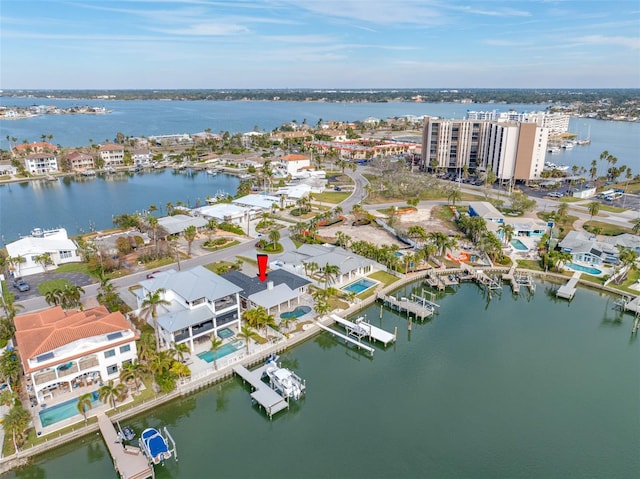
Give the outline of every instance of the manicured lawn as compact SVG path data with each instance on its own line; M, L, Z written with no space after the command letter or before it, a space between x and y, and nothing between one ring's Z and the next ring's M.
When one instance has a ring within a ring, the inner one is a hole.
M43 282L38 285L38 290L41 296L45 296L49 292L57 289L61 290L68 286L72 286L71 282L65 279L52 279L47 281Z
M92 275L92 272L90 271L87 263L68 263L62 265L55 269L55 273L69 273L74 272L81 273L89 275Z
M594 233L594 228L598 229L598 234L609 236L616 236L623 233L629 233L633 234L631 228L626 228L602 222L598 221L591 220L584 223L584 229L590 232Z
M209 251L216 251L234 246L240 243L239 242L238 240L232 240L225 243L222 245L210 247L207 247L203 246L203 249L205 249Z
M559 199L559 202L572 203L580 202L581 201L585 201L585 199L573 197L574 196L566 196L564 197Z
M343 192L327 191L327 192L311 194L311 199L315 201L336 204L341 202L348 198L351 194L351 192Z
M517 267L520 268L532 270L537 271L543 271L539 261L535 260L517 260Z
M225 273L229 271L235 267L235 263L226 261L220 261L218 262L211 263L209 264L203 266L216 274L221 274Z
M255 267L257 267L257 262L256 258L252 258L243 256L238 256L236 257L238 260L242 260L245 263L252 265Z
M601 204L600 209L600 211L603 211L615 213L620 213L626 211L626 209L619 207L612 206L604 204Z
M370 278L380 282L387 286L399 280L399 278L391 274L384 271L377 271L367 276Z

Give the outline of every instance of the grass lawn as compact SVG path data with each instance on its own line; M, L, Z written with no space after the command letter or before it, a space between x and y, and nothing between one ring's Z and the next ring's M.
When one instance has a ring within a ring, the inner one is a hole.
M584 229L594 234L596 229L600 235L610 236L616 236L623 233L629 233L633 234L631 228L626 228L602 222L598 221L591 220L584 223Z
M235 267L236 263L227 261L220 261L204 265L204 267L217 274L223 274L229 271Z
M532 270L537 271L543 271L543 269L540 264L541 263L537 260L517 260L517 267L520 268Z
M245 263L253 265L255 267L257 267L257 259L243 256L237 256L235 257L239 260L241 260Z
M62 265L55 269L55 273L69 273L73 272L82 273L91 276L92 272L90 271L87 263L67 263Z
M399 278L391 274L384 271L378 271L366 276L380 282L387 286L399 280Z
M604 204L601 204L600 208L600 212L601 211L616 213L620 213L628 210L624 209L626 208L617 207Z
M234 246L240 243L239 242L238 240L233 240L227 242L222 245L210 247L207 247L203 246L203 249L205 249L208 251L216 251Z
M51 279L43 282L38 285L38 290L41 296L45 296L49 292L58 289L63 289L67 286L72 286L71 282L65 279Z
M453 213L447 205L441 205L437 206L434 206L431 211L431 215L440 220L445 221L452 221L454 217ZM457 207L459 210L459 205Z
M327 192L317 193L311 194L311 198L315 201L336 204L340 203L346 199L351 195L351 192L345 192L325 191Z

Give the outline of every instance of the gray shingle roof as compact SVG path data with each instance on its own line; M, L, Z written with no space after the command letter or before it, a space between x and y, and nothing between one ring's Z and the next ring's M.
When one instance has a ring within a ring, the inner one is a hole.
M218 275L201 266L197 266L191 269L177 272L173 270L158 273L155 278L141 282L142 286L149 291L155 291L161 288L167 290L171 290L181 297L186 301L191 302L203 298L213 301L241 291L240 287Z

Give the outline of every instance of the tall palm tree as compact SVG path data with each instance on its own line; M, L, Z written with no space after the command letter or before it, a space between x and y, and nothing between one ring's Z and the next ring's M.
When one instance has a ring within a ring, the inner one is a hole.
M447 196L448 201L454 206L455 206L456 202L460 200L461 198L461 194L460 189L456 188L450 190Z
M171 305L169 301L165 300L163 296L167 291L163 288L156 289L158 290L148 292L142 304L142 308L140 312L142 316L146 321L150 315L153 321L156 339L156 351L160 351L160 338L157 321L157 312L159 306L166 306Z
M98 391L99 397L100 400L107 403L111 403L113 409L117 408L116 407L116 400L119 400L124 394L126 390L126 386L121 383L114 385L114 380L109 380L107 384L103 385Z
M192 244L195 239L197 236L197 230L195 226L191 225L184 230L184 237L188 244L188 252L189 256L191 254L191 250Z
M139 382L146 368L138 361L132 362L123 363L122 368L120 374L120 381L124 383L133 382L136 390L136 394L140 393L139 392Z
M81 296L85 291L81 286L68 284L62 290L61 302L61 306L65 309L69 309L78 308L81 310L83 309L81 301Z
M249 344L250 340L254 340L258 338L258 334L249 325L245 324L246 325L242 325L240 333L239 332L237 336L241 339L245 341L247 353L249 353Z
M211 350L213 354L214 364L214 369L217 370L217 350L222 346L223 342L217 335L213 335L211 341Z
M340 273L340 269L339 266L326 263L324 267L320 268L321 273L324 280L325 286L325 290L328 286L329 282L333 282L336 281L337 277Z
M281 236L279 231L274 229L270 231L268 236L273 246L274 251L276 247L279 240Z
M86 393L78 397L77 408L80 414L82 414L84 418L85 424L87 423L87 413L92 407L92 401L93 397L92 393Z
M587 207L592 220L594 216L597 216L600 210L601 205L600 202L596 201L591 201L587 206Z
M62 290L58 289L54 289L47 291L45 294L45 301L51 306L56 306L61 304L62 298L61 300Z
M515 229L513 225L505 223L503 223L499 226L499 230L502 234L503 242L508 245L511 241L515 232Z
M25 436L25 432L29 427L31 417L28 411L26 411L20 402L13 407L9 411L9 412L3 416L2 426L7 434L8 433L12 435L14 446L16 451L19 451L21 446L24 444Z

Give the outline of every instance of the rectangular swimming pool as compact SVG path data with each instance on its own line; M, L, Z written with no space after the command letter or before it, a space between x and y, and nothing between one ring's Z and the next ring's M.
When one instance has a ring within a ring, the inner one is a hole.
M56 423L80 414L77 406L78 402L78 398L76 398L42 409L39 413L41 423L43 427L49 426ZM103 404L98 398L98 390L92 392L91 408L97 407Z
M208 363L210 363L216 360L220 359L225 356L233 353L241 349L245 346L245 342L237 340L232 343L228 343L224 344L215 351L215 359L213 351L208 351L198 354L197 356Z
M518 250L519 251L528 251L528 250L527 246L518 239L514 239L510 242L514 249Z
M340 289L347 292L359 294L363 292L376 285L378 282L364 278L358 280Z

